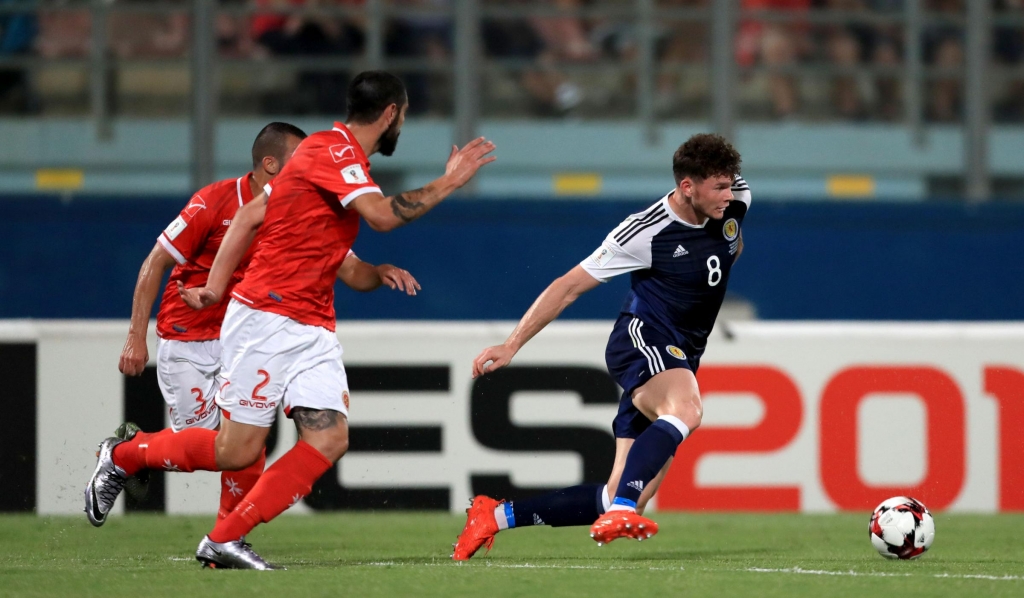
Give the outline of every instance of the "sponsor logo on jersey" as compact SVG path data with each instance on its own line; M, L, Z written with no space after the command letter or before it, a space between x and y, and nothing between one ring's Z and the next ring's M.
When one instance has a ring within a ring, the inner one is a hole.
M345 182L352 184L363 184L368 183L368 178L361 165L355 164L345 168L340 171Z
M164 232L171 241L175 240L186 227L187 229L187 224L182 216L178 216L165 230Z
M187 418L185 421L186 426L190 426L200 422L206 419L214 413L212 409L204 411L200 411L196 416Z
M686 356L684 352L678 347L672 345L666 346L666 351L672 356L676 358L681 360L685 360Z
M723 224L723 234L726 240L731 241L735 240L737 238L739 231L739 226L737 220L734 218L730 218Z
M230 226L230 225L232 221L231 219L226 219L221 223L225 226Z
M184 214L191 218L195 217L199 210L206 209L206 204L202 197L197 195L191 200L184 210Z
M328 147L332 158L335 163L339 163L348 160L354 160L356 156L353 146L345 144L338 144Z
M348 391L347 390L342 392L342 400L344 405L347 411L349 409L350 401L350 396Z
M277 405L276 401L269 401L271 402L243 399L239 401L239 405L246 407L251 407L259 409L274 409Z
M591 259L600 267L604 267L616 254L613 250L605 245L602 245L592 254Z
M683 256L688 255L688 251L680 245L675 249L672 257L677 258Z

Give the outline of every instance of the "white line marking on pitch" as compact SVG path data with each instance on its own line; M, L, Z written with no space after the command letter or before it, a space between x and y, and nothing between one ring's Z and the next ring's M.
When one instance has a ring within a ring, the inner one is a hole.
M805 569L797 567L783 569L777 568L748 568L739 571L759 573L779 573L809 575L881 577L919 577L920 575L906 573L868 572L816 570ZM942 573L930 575L929 577L938 578L963 579L975 579L999 581L1019 581L1024 580L1024 576L1005 575L959 574Z
M635 567L613 566L536 564L524 563L496 563L487 561L483 564L488 568L511 569L524 569L589 570L632 570L655 571L684 571L685 567ZM390 567L406 566L415 567L436 567L461 566L461 563L451 562L423 563L406 563L390 561L377 561L373 562L351 563L355 566Z

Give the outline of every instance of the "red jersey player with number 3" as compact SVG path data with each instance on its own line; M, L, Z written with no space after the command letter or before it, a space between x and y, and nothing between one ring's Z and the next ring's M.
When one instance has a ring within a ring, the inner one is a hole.
M173 268L164 292L157 317L158 344L156 370L159 387L168 407L171 434L194 426L217 430L221 419L214 398L222 383L220 332L228 302L223 301L209 309L193 310L180 299L177 282L193 286L205 285L219 247L237 211L252 200L283 169L306 134L295 126L274 121L260 131L252 146L253 171L241 177L223 180L202 188L192 197L176 219L163 231L141 267L133 298L131 323L125 345L119 360L119 370L127 376L141 376L149 360L146 340L150 314L166 270ZM384 284L415 295L418 284L409 272L388 264L377 266L364 262L350 252L338 270L338 278L355 291L372 291ZM265 460L262 456L245 470L222 472L219 518L226 517L254 485L264 470ZM118 438L131 439L140 432L134 423L126 422L114 433ZM251 254L250 249L230 279L229 290L242 278ZM146 493L147 486L143 478L125 487L137 499ZM96 527L105 523L105 518L90 512L90 520Z
M483 165L493 161L494 144L479 137L460 149L452 147L444 175L422 188L386 198L370 177L368 156L378 152L388 157L395 149L408 104L405 86L394 76L377 70L358 74L347 89L347 122L304 139L270 190L239 209L223 241L204 288L178 288L186 302L196 308L218 304L258 229L261 236L243 281L234 288L221 333L224 384L216 398L224 416L219 433L199 427L125 442L113 437L101 442L97 466L86 490L89 506L104 514L110 511L128 476L147 468L218 471L245 469L259 458L279 404L296 423L299 439L295 446L268 468L245 498L201 541L195 557L206 566L223 568L274 569L241 539L261 522L268 522L307 495L314 484L348 449L347 405L349 392L335 328L333 283L335 274L357 235L360 216L376 231L389 231L417 219L470 180Z

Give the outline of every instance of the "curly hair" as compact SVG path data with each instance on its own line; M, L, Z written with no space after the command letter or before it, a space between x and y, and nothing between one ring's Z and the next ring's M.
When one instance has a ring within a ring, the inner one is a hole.
M677 184L688 176L697 180L702 180L716 176L733 176L740 173L741 157L737 150L721 136L714 134L695 134L676 150L673 156L673 172Z

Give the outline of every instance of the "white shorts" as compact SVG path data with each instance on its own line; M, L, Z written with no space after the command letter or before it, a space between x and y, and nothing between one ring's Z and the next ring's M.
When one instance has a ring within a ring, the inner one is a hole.
M217 396L217 403L231 421L268 428L273 424L278 406L282 406L286 416L295 408L337 411L348 417L348 392L347 378L341 358L342 348L335 333L321 327L306 325L281 315L253 309L233 299L229 303L221 333L224 384Z
M158 383L163 396L169 407L170 423L175 432L192 427L215 429L220 425L220 415L213 398L223 382L220 378L221 366L221 349L219 340L201 341L184 341L159 339L157 353L157 367Z

